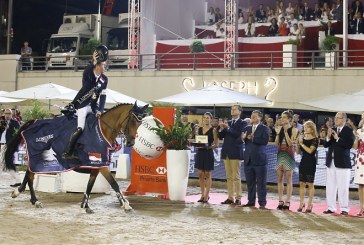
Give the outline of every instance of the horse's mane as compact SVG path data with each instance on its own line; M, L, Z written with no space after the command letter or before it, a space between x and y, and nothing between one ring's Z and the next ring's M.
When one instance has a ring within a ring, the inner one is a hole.
M104 113L102 114L105 115L106 115L111 112L115 109L121 106L128 105L134 105L130 103L120 103L118 104L117 104L111 108L109 109Z

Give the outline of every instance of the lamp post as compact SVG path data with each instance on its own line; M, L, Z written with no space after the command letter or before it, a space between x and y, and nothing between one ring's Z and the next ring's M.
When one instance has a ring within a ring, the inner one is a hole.
M7 54L10 54L11 44L11 34L13 14L13 0L9 0L8 11L8 17L7 34Z

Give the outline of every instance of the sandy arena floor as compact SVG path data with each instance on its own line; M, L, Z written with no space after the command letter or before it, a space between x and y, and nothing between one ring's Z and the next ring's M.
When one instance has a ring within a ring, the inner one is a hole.
M13 200L10 196L13 189L9 185L14 182L8 173L2 173L0 177L0 244L169 244L272 244L364 244L364 238L363 230L364 224L364 219L352 217L340 217L277 211L230 207L232 206L190 203L178 203L145 196L129 196L128 198L134 210L126 213L120 207L114 192L109 195L92 195L90 203L96 213L87 215L79 206L82 197L81 193L44 193L38 192L38 198L44 205L44 209L37 209L29 203L30 196L28 191ZM199 192L198 187L189 187L188 194L195 194ZM119 181L120 186L124 189L128 186L128 181ZM214 189L213 192L224 192L224 189ZM270 198L275 198L275 194L269 193Z

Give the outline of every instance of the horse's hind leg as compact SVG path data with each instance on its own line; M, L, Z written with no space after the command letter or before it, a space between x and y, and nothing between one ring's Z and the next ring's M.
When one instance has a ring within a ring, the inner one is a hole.
M84 208L87 214L88 213L94 213L94 211L90 208L89 203L90 194L94 185L96 178L99 172L99 170L91 170L91 171L87 187L86 192L84 195L83 199L81 203L81 208Z
M30 202L38 208L43 208L43 204L39 201L38 200L36 197L34 187L34 178L35 174L30 172L29 171L30 175L29 173L28 186L30 191L31 197Z
M113 189L116 193L116 195L120 203L122 208L127 211L132 210L132 208L129 204L128 200L124 197L120 190L119 186L116 181L114 177L111 175L110 171L106 168L102 168L100 171L101 173L109 183Z
M24 178L21 184L18 188L14 189L14 190L11 195L12 198L15 198L20 195L20 193L25 191L27 183L28 183L30 172L31 171L27 170L25 176L24 174Z

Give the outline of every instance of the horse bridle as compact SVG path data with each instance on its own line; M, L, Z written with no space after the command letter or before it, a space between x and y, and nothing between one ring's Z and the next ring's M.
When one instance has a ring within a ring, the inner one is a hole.
M128 113L128 115L121 123L122 126L127 119L127 123L126 123L124 128L121 128L121 129L126 140L130 140L129 135L129 126L130 118L131 114L139 123L142 120L143 116L142 114L137 114L133 111L134 109L133 107ZM114 133L116 138L117 134L118 136L119 131L118 131L114 128L109 125L106 121L102 120L102 117L100 117L100 119L107 127L111 129L113 135Z

